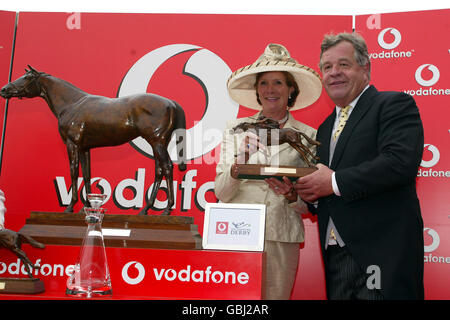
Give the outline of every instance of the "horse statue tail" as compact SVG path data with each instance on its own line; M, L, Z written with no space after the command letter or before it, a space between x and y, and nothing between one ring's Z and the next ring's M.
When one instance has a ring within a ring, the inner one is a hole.
M174 127L175 131L178 162L178 167L180 171L184 171L187 169L186 162L186 125L185 114L183 109L178 103L174 101L175 107L176 105L175 112Z
M35 240L31 237L23 234L21 233L17 233L21 240L27 242L32 246L36 248L45 248L45 245Z

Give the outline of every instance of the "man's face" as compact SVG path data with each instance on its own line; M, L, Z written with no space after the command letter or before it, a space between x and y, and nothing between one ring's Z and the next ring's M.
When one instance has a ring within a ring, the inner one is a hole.
M337 106L344 107L346 106L357 97L369 82L369 63L364 66L360 66L355 59L353 45L347 41L343 41L323 52L321 61L322 66L321 70L323 75L322 80L325 89L330 97Z

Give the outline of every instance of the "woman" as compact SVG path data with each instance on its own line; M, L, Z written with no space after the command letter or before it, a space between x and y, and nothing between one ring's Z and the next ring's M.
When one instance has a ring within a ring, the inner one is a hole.
M289 299L296 275L299 256L299 244L304 241L304 228L300 213L307 211L306 206L297 196L289 182L285 184L261 180L236 179L236 163L265 164L301 167L306 167L298 152L287 144L265 147L257 137L249 132L233 132L232 128L242 122L255 122L261 116L278 121L281 127L296 129L315 139L316 130L294 119L290 112L310 105L320 97L322 87L319 75L314 71L291 58L286 48L278 44L269 44L264 53L255 63L235 71L228 80L228 90L230 97L241 105L260 111L253 116L232 121L227 124L222 143L220 161L216 168L215 193L219 201L234 203L266 203L266 222L265 239L266 265L266 299ZM305 145L315 152L313 146L306 143Z

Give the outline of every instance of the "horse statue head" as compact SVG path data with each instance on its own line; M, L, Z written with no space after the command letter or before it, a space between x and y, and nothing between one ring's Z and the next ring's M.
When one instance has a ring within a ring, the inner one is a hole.
M237 125L232 129L235 130L239 130L246 131L250 129L253 129L257 131L259 129L280 129L280 124L275 120L261 116L256 120L258 121L254 122L243 122Z
M291 128L280 128L280 123L273 119L267 118L262 115L258 117L257 122L244 122L240 123L233 128L233 133L240 133L243 131L253 130L253 132L260 137L259 143L260 142L268 146L271 145L280 145L284 143L288 143L293 148L298 151L305 164L309 167L314 166L308 158L309 156L310 158L318 161L319 157L314 154L307 145L302 142L302 138L306 140L311 147L321 145L321 143L313 139L304 133ZM272 133L272 129L274 129L275 134Z
M25 69L26 73L21 77L14 81L9 83L3 87L0 91L0 95L5 99L9 99L13 97L22 98L31 98L35 97L40 96L41 92L41 88L39 84L39 77L44 73L38 71L34 69L28 64L29 70Z

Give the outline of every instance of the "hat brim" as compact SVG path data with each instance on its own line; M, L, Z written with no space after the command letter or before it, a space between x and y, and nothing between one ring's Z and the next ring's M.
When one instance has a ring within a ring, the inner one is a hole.
M261 110L262 106L258 102L256 96L256 91L254 86L256 79L256 74L261 72L280 71L287 71L293 76L299 88L300 92L295 103L290 109L291 111L300 109L308 106L312 104L320 97L322 90L321 78L317 72L310 68L300 64L290 62L284 63L277 62L273 63L272 62L264 64L255 63L237 70L230 75L227 84L229 94L232 99L241 105L256 110Z

